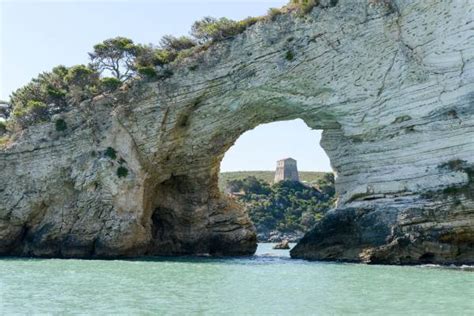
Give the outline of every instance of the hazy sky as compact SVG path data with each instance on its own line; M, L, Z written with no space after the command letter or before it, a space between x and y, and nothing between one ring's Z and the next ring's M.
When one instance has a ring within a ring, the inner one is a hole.
M43 1L39 0L0 0L0 99L6 100L12 91L27 83L40 72L49 70L59 64L69 66L88 62L88 53L95 44L110 37L123 36L131 38L138 43L157 43L164 34L187 35L193 22L207 15L237 19L265 14L270 7L282 7L288 0L158 0L152 1L128 0L98 1L86 0L82 1L62 0ZM275 168L276 160L290 156L298 160L299 170L330 170L328 159L319 146L320 133L309 129L301 120L263 125L243 135L226 155L222 164L222 170L271 170Z

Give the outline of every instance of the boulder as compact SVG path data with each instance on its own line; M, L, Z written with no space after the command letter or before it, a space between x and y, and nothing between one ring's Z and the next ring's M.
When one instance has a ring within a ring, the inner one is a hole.
M283 250L286 249L290 249L289 242L289 241L285 239L286 240L284 240L277 244L273 246L273 249Z

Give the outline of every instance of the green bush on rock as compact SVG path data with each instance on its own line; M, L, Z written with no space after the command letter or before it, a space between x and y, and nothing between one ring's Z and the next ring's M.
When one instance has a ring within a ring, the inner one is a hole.
M233 37L243 32L248 27L256 23L260 19L250 17L244 20L240 21L235 21L230 19L224 18L217 19L212 17L207 17L195 22L192 27L191 34L201 43L222 41Z
M291 0L289 6L291 8L296 8L301 15L307 14L311 12L313 8L319 4L319 0Z
M137 72L145 78L149 80L153 79L157 77L157 73L154 67L148 67L139 67Z
M164 50L169 51L176 51L176 52L184 50L189 49L196 46L196 42L192 39L188 37L185 36L177 37L170 35L166 35L161 39L160 43L160 47Z
M112 92L119 88L121 86L122 82L119 80L113 77L106 77L100 79L100 85L103 91L108 92Z
M120 166L117 170L117 175L119 178L126 177L127 177L128 173L128 169L122 166Z
M65 121L62 119L57 119L55 122L55 127L56 131L61 132L66 130L67 129L67 125Z
M77 105L81 102L92 97L98 93L98 87L100 83L99 78L99 73L85 65L77 65L68 69L67 75L64 78L68 88L68 98L69 102Z
M97 86L99 75L95 70L83 65L78 65L69 68L62 66L54 67L51 72L44 72L36 78L32 79L30 83L12 93L9 104L10 103L13 115L10 118L13 125L21 129L25 128L31 125L49 120L52 115L65 111L71 105L77 104L83 100L92 97L97 91Z
M283 14L282 10L277 8L270 8L267 14L270 20L274 21L276 18L282 14Z
M107 147L107 148L104 154L105 156L110 158L114 160L117 158L116 152L117 153L115 149L111 147Z
M90 68L84 65L77 65L68 69L67 73L64 77L65 82L70 86L73 85L79 86L83 86L92 85L96 83L99 77L97 72Z
M44 102L32 100L29 100L25 106L20 108L21 107L14 108L13 112L13 116L16 122L20 127L24 128L31 124L38 122L43 122L49 120L50 112L47 105Z

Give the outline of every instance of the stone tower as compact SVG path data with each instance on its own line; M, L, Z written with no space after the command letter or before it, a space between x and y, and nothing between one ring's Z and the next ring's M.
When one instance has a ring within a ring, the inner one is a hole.
M278 160L277 162L277 166L275 174L274 183L277 183L284 180L297 181L299 181L299 177L297 167L297 162L295 159L289 158L285 158L287 159Z

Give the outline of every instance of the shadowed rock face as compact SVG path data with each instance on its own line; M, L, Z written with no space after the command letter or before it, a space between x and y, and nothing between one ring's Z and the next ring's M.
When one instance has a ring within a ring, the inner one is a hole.
M66 131L56 132L53 122L35 126L25 131L12 146L0 152L0 254L7 255L65 257L102 257L197 254L231 255L252 254L256 246L255 229L244 211L218 193L217 182L220 162L225 152L242 133L263 123L301 118L312 128L324 130L321 144L326 151L337 174L336 187L339 197L338 206L291 251L292 257L325 260L343 260L386 263L461 263L474 261L474 201L473 190L474 140L474 4L470 1L394 1L389 6L383 1L347 1L320 7L304 18L284 15L269 23L259 23L232 40L216 44L204 53L173 67L173 77L155 83L137 83L127 90L85 102L78 108L62 115L68 126ZM117 168L127 169L126 176L118 177ZM111 158L109 147L117 151Z

